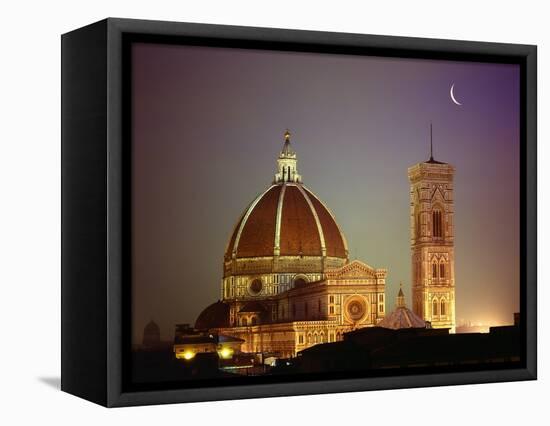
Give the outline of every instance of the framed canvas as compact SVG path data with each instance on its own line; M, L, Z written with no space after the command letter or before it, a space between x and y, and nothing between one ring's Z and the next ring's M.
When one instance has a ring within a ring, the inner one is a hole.
M106 406L121 406L536 379L536 46L118 19L111 18L62 35L62 390Z

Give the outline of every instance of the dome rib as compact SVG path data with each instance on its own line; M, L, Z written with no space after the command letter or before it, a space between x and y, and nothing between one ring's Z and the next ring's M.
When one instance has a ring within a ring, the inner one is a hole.
M274 256L280 255L280 244L281 222L282 211L283 205L284 197L286 190L286 185L283 185L281 191L278 202L276 220L275 238L274 245Z
M317 227L319 235L321 247L322 256L326 256L326 245L323 231L322 226L320 222L319 217L316 211L310 198L305 191L302 186L297 186L307 202L314 217Z
M274 185L267 189L249 209L243 221L235 242L233 251L237 257L252 257L273 256L276 222L276 211L281 189L281 185Z
M248 218L257 204L262 199L264 195L272 189L276 185L272 185L254 199L250 204L242 215L240 219L235 227L231 238L228 246L226 250L226 256L229 258L233 257L236 254L238 246L242 233L244 227Z
M283 256L287 255L322 256L321 242L314 216L304 196L296 185L288 185L286 189L283 205L281 223L280 254Z
M252 203L243 211L236 224L233 228L233 233L232 231L231 237L226 246L225 252L225 256L226 260L230 260L234 251L235 243L238 234L239 234L243 220L246 214L249 210Z
M326 249L326 255L334 257L343 257L347 258L348 254L348 249L347 242L344 235L340 229L333 214L319 198L310 190L304 186L303 188L310 198L314 206L322 226Z

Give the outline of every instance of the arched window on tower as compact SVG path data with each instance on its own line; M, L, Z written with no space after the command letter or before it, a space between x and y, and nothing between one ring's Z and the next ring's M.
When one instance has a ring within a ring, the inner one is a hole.
M439 266L439 277L441 278L445 278L445 272L446 274L445 268L445 264L442 260Z
M438 276L438 267L437 263L434 262L432 265L432 278L436 279Z
M437 299L433 299L432 308L432 316L437 316L439 315L438 310L438 303Z
M443 236L442 229L442 221L441 210L437 209L432 212L432 236L435 238L440 238Z
M441 305L440 310L441 316L446 316L447 314L447 304L445 298L441 299Z

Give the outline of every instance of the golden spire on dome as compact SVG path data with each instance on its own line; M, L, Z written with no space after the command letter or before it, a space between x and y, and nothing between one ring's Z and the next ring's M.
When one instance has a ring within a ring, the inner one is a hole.
M296 153L292 150L290 139L291 135L290 131L286 128L284 135L284 144L281 153L282 156L295 158L296 157Z

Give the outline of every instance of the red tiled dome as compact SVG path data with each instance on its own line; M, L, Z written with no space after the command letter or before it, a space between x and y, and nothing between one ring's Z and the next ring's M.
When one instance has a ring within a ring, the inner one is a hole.
M314 194L299 183L285 183L274 184L266 191L255 199L245 211L236 226L229 241L225 255L226 260L233 258L284 256L326 256L347 259L347 249L344 237L340 231L331 213L326 207Z

